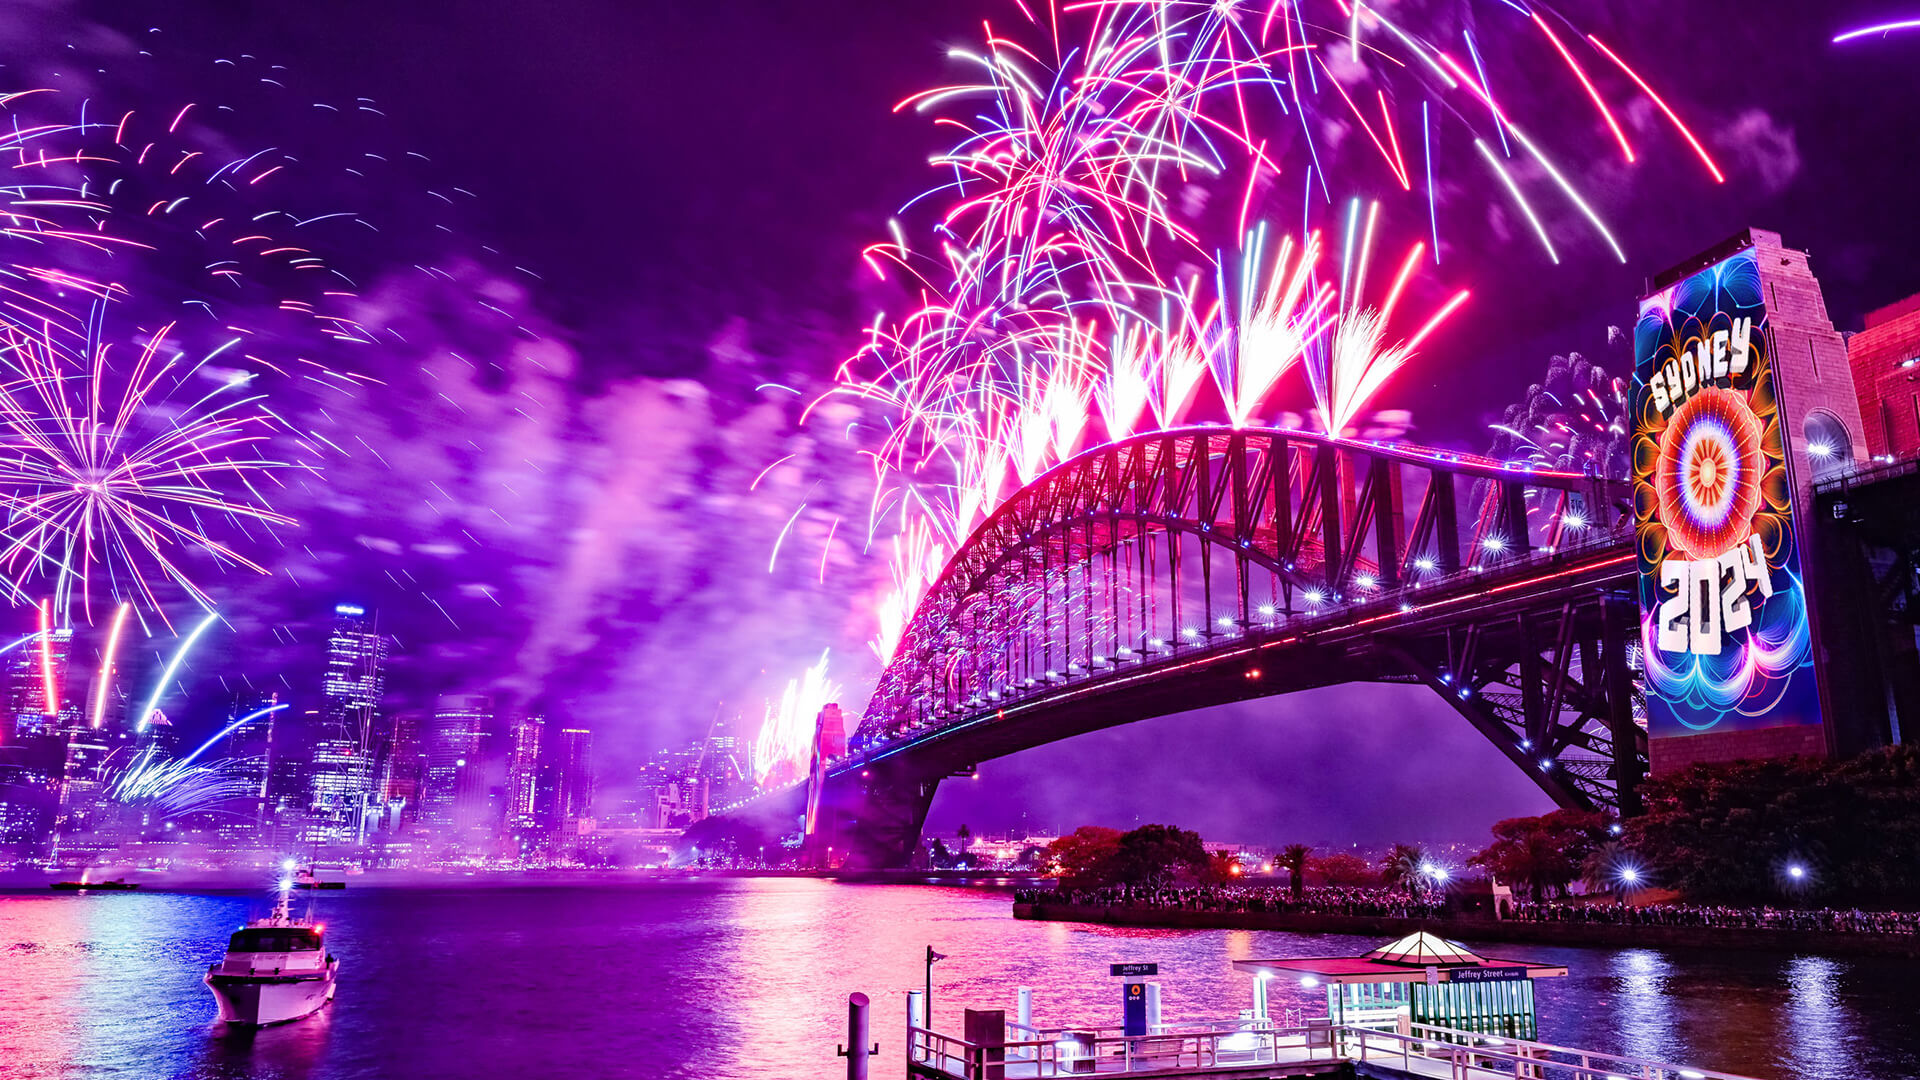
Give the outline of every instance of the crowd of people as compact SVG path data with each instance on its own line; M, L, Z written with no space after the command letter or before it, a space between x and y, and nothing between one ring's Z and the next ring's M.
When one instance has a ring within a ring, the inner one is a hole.
M1112 886L1088 890L1029 889L1016 892L1017 903L1059 903L1080 906L1122 907L1219 912L1260 912L1434 918L1443 910L1440 903L1410 897L1405 890L1352 886L1315 886L1305 888L1297 895L1286 886L1238 885L1197 885L1160 888Z
M1503 917L1521 921L1591 923L1618 925L1681 926L1900 934L1920 933L1920 913L1827 908L1805 909L1674 904L1581 903L1517 901L1503 905Z
M1354 886L1311 886L1296 894L1289 887L1261 885L1185 885L1154 888L1135 885L1119 885L1090 889L1025 889L1015 892L1016 903L1047 903L1080 906L1216 912L1257 912L1434 918L1445 917L1447 906L1436 897L1411 898L1403 889ZM1682 926L1893 934L1920 934L1920 912L1825 908L1806 909L1661 903L1636 905L1614 901L1530 902L1516 898L1500 902L1500 917L1520 921L1659 926Z

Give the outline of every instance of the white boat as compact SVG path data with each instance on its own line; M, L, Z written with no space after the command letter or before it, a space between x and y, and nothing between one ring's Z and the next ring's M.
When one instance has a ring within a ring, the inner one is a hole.
M290 882L284 882L274 909L268 918L253 920L232 935L224 959L210 967L203 979L217 1001L220 1020L236 1025L262 1026L300 1019L318 1010L333 999L339 962L324 949L324 925L293 918L290 908Z

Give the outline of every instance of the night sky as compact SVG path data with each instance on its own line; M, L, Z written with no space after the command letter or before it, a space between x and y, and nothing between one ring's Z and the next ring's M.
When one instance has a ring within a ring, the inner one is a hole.
M319 628L337 600L368 602L398 639L391 707L419 708L437 692L490 689L505 701L590 723L601 735L603 782L617 789L645 752L742 713L750 733L764 699L829 646L851 710L874 677L865 607L884 573L877 558L844 539L821 554L828 519L863 520L869 484L855 450L798 421L803 400L760 388L771 381L818 393L888 295L856 258L898 206L937 180L924 163L943 136L893 102L952 77L945 48L977 39L981 18L1012 21L1001 3L465 0L67 4L48 1L0 14L8 86L49 86L110 113L232 98L240 107L205 119L205 140L298 148L285 197L310 209L349 208L383 228L332 237L330 252L406 337L343 360L384 380L387 392L335 408L328 418L364 440L286 502L303 523L264 582L227 574L214 587L238 630L194 661L197 722L210 723L236 682L304 690ZM1473 172L1447 182L1449 210L1446 280L1474 287L1472 307L1381 398L1413 412L1417 442L1482 451L1488 423L1536 379L1551 354L1576 349L1620 372L1628 359L1606 331L1629 322L1643 278L1752 224L1811 252L1838 326L1920 288L1911 160L1920 139L1920 35L1831 47L1836 31L1904 14L1890 3L1768 3L1584 5L1576 20L1626 48L1728 167L1730 183L1715 186L1645 102L1624 114L1650 161L1628 172L1597 156L1577 171L1628 249L1624 266L1593 243L1566 243L1561 266L1549 266ZM998 762L942 791L932 825L989 828L1171 820L1226 839L1347 841L1476 836L1491 818L1547 809L1546 799L1437 699L1403 688L1344 687L1120 728ZM1562 78L1515 107L1567 118L1558 146L1607 138ZM1407 17L1486 18L1499 2L1387 5ZM788 452L812 462L803 475L747 491L758 471ZM774 538L803 501L794 555L767 569ZM369 98L379 112L314 110ZM389 168L341 172L370 152Z

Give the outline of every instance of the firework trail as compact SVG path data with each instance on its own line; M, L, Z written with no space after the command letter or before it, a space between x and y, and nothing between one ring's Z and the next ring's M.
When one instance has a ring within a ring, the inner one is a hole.
M292 519L272 509L260 487L271 472L296 466L271 454L285 426L247 382L209 368L215 357L188 358L173 345L166 326L126 351L98 342L79 363L44 335L30 336L0 325L0 506L7 518L0 530L0 572L17 601L44 583L64 624L74 614L90 620L96 600L131 600L156 613L161 609L156 584L170 580L202 607L212 603L188 572L198 558L266 573L262 565L242 552L247 525L288 525Z
M932 161L948 179L909 203L885 240L864 249L866 265L914 298L905 314L876 318L833 390L885 415L868 537L892 537L891 592L880 599L875 653L886 662L946 558L1009 494L1091 445L1195 421L1255 425L1301 382L1322 430L1347 435L1370 413L1381 391L1467 302L1468 290L1435 281L1445 239L1434 162L1458 162L1450 187L1486 193L1530 223L1548 262L1574 252L1626 258L1608 225L1545 147L1548 135L1615 147L1628 165L1648 158L1648 133L1636 148L1615 110L1633 95L1648 97L1683 144L1718 182L1725 176L1689 128L1620 53L1555 16L1513 5L1475 32L1427 34L1372 5L1302 0L1259 6L1209 0L1107 0L1019 7L1012 28L987 24L984 47L951 54L977 77L915 94L899 104L957 133L953 146ZM1503 59L1555 62L1578 109L1539 128L1532 113L1547 93L1497 98ZM1385 290L1373 284L1378 249L1401 250ZM1485 220L1485 202L1447 218ZM1299 213L1295 231L1262 223ZM1398 229L1422 239L1404 244L1385 238ZM1583 224L1577 234L1547 212Z
M788 683L779 701L768 700L762 725L752 749L752 766L755 782L763 788L786 785L805 778L816 735L816 720L824 707L838 697L841 688L827 678L828 655L824 650L817 662Z

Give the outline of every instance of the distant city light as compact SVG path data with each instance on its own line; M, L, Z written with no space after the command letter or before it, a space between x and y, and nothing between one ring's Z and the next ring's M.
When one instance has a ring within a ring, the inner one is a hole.
M366 612L364 607L356 605L346 604L336 605L335 614L350 616L363 616Z

